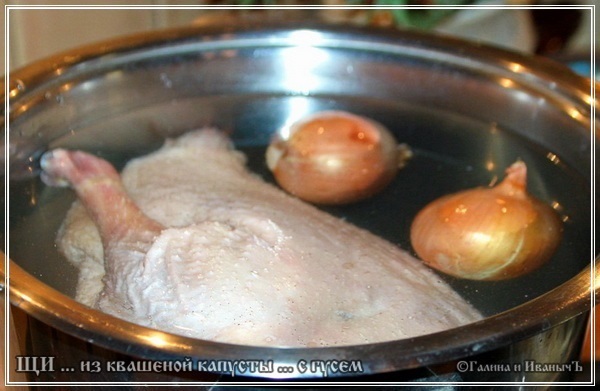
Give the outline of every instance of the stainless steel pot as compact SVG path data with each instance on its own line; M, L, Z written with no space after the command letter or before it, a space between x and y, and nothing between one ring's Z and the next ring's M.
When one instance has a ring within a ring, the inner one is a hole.
M366 375L391 373L385 380L434 379L468 381L553 381L572 378L573 371L540 372L525 366L525 361L562 364L577 357L593 292L591 221L591 84L562 66L545 60L451 39L422 34L334 27L288 26L180 29L106 42L55 56L12 73L9 79L9 188L10 300L15 311L22 310L32 317L27 333L29 354L63 357L61 365L77 366L74 370L31 373L33 380L86 381L137 380L140 374L108 371L103 361L101 374L90 372L90 360L137 360L220 360L259 359L274 363L275 372L243 371L236 373L255 377L306 378L329 376L358 376L363 380L374 379ZM266 348L234 345L191 339L138 326L96 311L71 300L77 272L60 257L53 245L55 233L74 196L68 192L45 188L36 176L37 158L45 150L59 146L92 150L121 165L129 158L157 148L166 137L205 125L215 125L230 132L237 146L248 153L250 167L269 181L261 156L272 133L291 120L320 109L346 109L378 119L415 150L415 158L399 177L399 184L380 197L354 207L328 209L409 249L407 230L413 215L430 199L452 190L484 184L516 158L525 155L533 160L532 191L555 206L565 219L565 239L554 259L538 271L519 279L493 283L464 282L444 277L488 317L482 321L436 334L379 344L326 348ZM351 373L315 370L298 371L298 363L314 360L360 360ZM155 373L152 379L198 380L198 373ZM499 366L461 369L456 360ZM287 364L295 369L290 373L276 371ZM400 210L391 222L389 218L391 207ZM87 374L78 367L87 359Z

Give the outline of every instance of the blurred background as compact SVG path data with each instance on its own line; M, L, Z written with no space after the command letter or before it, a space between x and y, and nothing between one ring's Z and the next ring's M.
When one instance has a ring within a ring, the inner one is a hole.
M458 10L440 9L420 10L416 9L376 10L327 9L315 10L244 10L156 9L11 9L9 37L1 45L9 45L9 68L13 70L31 62L73 47L121 35L192 24L215 23L236 23L242 20L280 19L287 20L323 20L328 22L361 25L373 25L391 28L412 28L452 35L522 51L556 57L566 61L585 60L581 70L586 73L585 63L589 64L591 39L591 10L569 8L551 9L538 7L531 9L462 9ZM526 6L579 5L598 4L600 0L581 2L565 2L512 0L498 1L448 0L328 0L308 2L297 1L243 0L234 1L196 0L106 1L85 2L84 5L130 5L134 6L211 5L225 6L230 5L401 5L517 5ZM82 5L81 1L8 0L3 3L10 5L50 6L55 5Z

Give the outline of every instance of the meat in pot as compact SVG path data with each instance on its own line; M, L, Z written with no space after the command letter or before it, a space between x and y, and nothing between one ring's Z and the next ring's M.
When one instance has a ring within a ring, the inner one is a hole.
M43 178L49 184L71 184L81 200L73 205L59 233L58 243L61 250L80 271L77 300L132 322L174 333L208 340L258 346L318 346L351 345L395 340L444 330L479 320L482 315L417 259L390 243L288 195L246 170L244 156L233 149L229 140L221 132L211 129L202 129L168 141L156 152L130 161L120 175L107 162L86 153L57 150L48 153L42 158Z

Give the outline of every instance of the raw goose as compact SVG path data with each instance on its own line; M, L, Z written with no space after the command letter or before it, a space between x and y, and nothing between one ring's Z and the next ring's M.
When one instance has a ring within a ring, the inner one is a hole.
M51 151L42 158L43 178L49 184L69 183L76 191L82 204L75 203L63 224L58 240L61 250L80 270L78 299L103 311L136 323L179 334L210 340L251 345L298 346L346 345L394 340L443 330L478 320L482 316L424 265L396 246L285 194L247 171L243 155L233 150L228 139L216 130L204 129L167 141L160 150L129 162L121 176L107 162L82 152Z

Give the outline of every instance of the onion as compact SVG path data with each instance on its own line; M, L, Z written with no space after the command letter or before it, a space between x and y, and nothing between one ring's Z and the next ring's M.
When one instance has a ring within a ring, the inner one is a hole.
M418 256L428 265L447 274L462 278L477 280L499 280L520 276L537 268L549 259L558 246L562 233L562 224L557 214L552 208L528 194L526 188L526 177L527 169L525 163L518 161L506 170L507 176L500 184L491 188L477 188L442 197L432 202L419 212L411 225L411 243Z
M344 204L364 199L373 195L381 190L391 182L400 167L411 155L410 149L405 145L398 146L395 139L385 127L371 120L342 111L325 111L304 119L291 126L288 137L284 139L279 136L272 141L267 150L266 156L267 164L279 185L288 192L304 200L319 204Z

